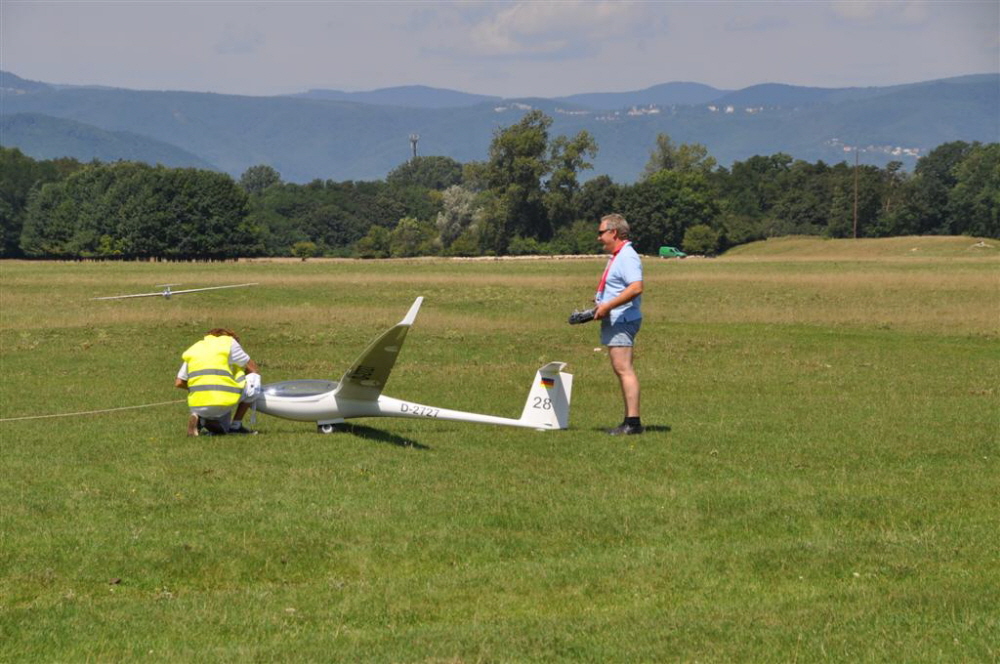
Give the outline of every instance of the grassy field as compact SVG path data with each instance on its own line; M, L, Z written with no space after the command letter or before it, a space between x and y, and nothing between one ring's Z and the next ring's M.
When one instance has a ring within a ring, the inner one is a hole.
M621 421L620 397L594 326L567 326L566 314L586 303L601 273L601 259L493 261L244 261L226 264L0 263L0 661L370 661L409 662L590 661L996 661L1000 656L1000 402L1000 250L968 238L900 238L889 241L770 240L713 260L646 260L645 320L637 353L647 435L615 440L601 431ZM357 419L351 433L319 436L312 425L259 416L255 437L186 438L182 402L103 414L24 420L14 418L169 402L184 397L172 384L182 350L214 325L235 327L268 381L338 377L375 334L398 321L417 294L426 298L386 393L434 405L517 418L535 370L546 360L566 361L575 377L570 431L544 432L422 420ZM95 303L89 296L146 291L165 281L191 287L257 281L255 289Z

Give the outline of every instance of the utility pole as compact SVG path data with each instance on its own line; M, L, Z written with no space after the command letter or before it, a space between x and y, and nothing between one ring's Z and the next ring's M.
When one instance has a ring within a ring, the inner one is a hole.
M417 143L420 137L419 134L413 133L409 137L412 147L412 156L415 160L417 156Z
M853 214L853 238L857 240L858 234L858 151L859 153L858 147L855 147L855 157L854 180L854 191Z

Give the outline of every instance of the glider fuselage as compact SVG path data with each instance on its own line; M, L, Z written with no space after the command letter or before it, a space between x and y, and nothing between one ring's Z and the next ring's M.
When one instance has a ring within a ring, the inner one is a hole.
M447 409L394 398L382 394L382 390L395 363L409 329L415 319L423 298L418 297L403 320L379 336L339 380L293 380L265 385L255 402L256 409L261 413L292 420L316 422L321 431L327 432L331 426L350 418L367 417L395 417L445 420L522 427L542 430L568 428L572 381L572 374L562 373L565 363L549 362L536 372L521 417L517 419Z

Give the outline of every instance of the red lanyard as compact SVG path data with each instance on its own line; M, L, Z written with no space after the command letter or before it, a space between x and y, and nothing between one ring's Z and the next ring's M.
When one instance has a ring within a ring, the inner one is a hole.
M626 245L630 244L630 242L624 242L612 253L605 270L600 280L597 292L599 299L603 293L611 266L618 254Z

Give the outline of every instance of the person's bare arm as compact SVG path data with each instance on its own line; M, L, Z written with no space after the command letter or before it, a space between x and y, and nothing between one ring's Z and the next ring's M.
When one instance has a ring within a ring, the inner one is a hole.
M619 295L612 299L598 305L595 310L595 319L601 319L607 316L611 310L629 302L639 295L643 292L643 281L635 281L627 286Z

